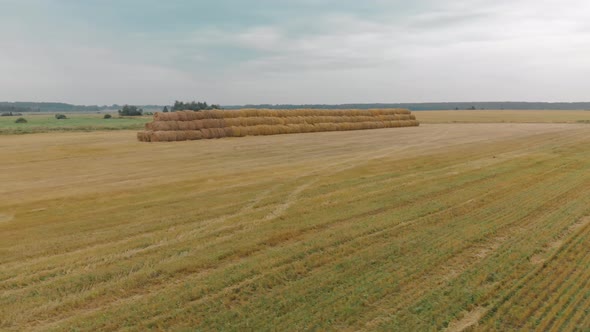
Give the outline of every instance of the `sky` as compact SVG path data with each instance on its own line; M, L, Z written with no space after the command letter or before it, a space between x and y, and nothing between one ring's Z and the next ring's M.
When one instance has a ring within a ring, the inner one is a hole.
M590 101L590 2L585 0L413 0L248 0L0 0L0 101L51 101L81 104L170 104L177 100L197 100L226 105L261 104L314 104L481 101Z

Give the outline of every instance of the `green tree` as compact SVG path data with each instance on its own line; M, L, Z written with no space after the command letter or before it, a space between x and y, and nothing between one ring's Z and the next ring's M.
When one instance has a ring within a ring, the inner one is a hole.
M143 114L143 110L142 109L132 105L124 105L122 109L118 110L119 115L124 116L140 116Z
M180 110L184 110L185 108L184 103L177 100L174 104L172 110L172 112Z
M221 109L220 105L214 104L209 105L207 102L199 102L193 101L185 103L186 102L175 101L172 111L189 110L195 111L208 110L217 109Z

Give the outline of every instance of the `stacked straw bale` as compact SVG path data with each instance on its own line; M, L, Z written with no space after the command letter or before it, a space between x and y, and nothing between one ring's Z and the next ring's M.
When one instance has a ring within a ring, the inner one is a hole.
M288 110L243 109L239 110L181 111L166 113L156 113L153 122L146 124L146 130L137 134L138 140L146 142L178 141L219 138L316 132L372 129L419 126L419 123L410 111L403 109L340 110L320 110L310 109Z

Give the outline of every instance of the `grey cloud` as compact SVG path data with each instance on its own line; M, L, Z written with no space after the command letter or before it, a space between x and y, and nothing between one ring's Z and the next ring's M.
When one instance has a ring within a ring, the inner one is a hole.
M86 103L167 103L175 99L203 98L225 104L254 103L285 103L397 102L490 100L581 100L587 98L585 79L590 72L590 26L587 22L590 4L581 0L507 0L387 1L381 0L359 1L255 1L245 8L244 2L227 0L211 5L212 18L197 24L183 16L178 24L154 24L144 28L135 20L130 28L121 23L115 27L95 25L96 17L85 17L80 10L75 21L61 16L58 28L46 24L56 18L43 17L41 7L11 2L23 10L33 6L35 21L23 18L0 21L0 34L6 48L0 52L0 99L9 100L47 99ZM166 4L165 11L169 15L179 8L190 8L190 0ZM151 7L146 13L150 19L157 18L158 11ZM104 5L96 4L103 14L107 14ZM158 1L151 1L144 6L158 6ZM57 1L62 7L74 2ZM53 2L38 0L39 6Z

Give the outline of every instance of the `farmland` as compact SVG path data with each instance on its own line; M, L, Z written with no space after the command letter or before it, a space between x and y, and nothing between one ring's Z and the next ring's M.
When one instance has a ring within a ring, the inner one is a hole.
M564 330L590 327L590 284L590 255L590 125L577 122L590 112L579 111L562 121L549 113L535 114L531 121L500 116L487 120L476 119L481 113L441 120L442 114L415 113L425 124L419 127L236 138L188 142L138 143L133 130L0 135L0 324L0 330L115 330L175 329L220 330L440 330L459 331L467 328L503 331L513 329ZM434 122L504 122L548 122L544 123L486 123L438 124Z
M65 113L68 119L60 120L56 119L54 114L42 113L23 113L22 116L29 122L25 123L15 123L15 120L21 116L0 117L0 135L5 134L22 134L52 132L77 131L113 130L134 129L141 129L145 123L151 120L152 116L132 117L119 118L115 113L112 119L103 119L104 114L76 113Z
M578 111L558 110L465 110L458 110L454 111L423 111L415 112L423 123L590 123L590 111L576 110Z

